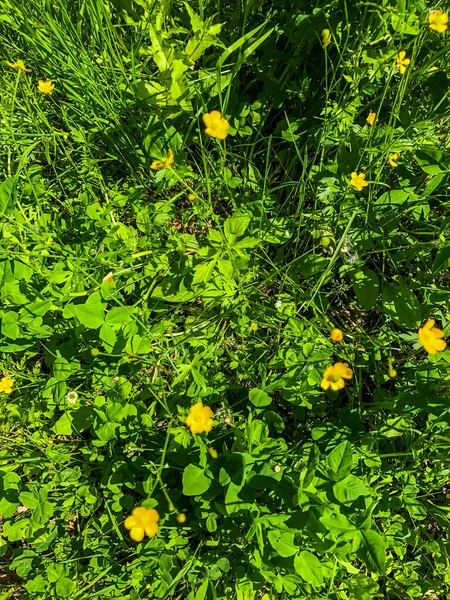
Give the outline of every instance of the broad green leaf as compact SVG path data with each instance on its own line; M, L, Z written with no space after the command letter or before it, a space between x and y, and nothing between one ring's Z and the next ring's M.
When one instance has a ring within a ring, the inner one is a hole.
M76 586L75 581L66 577L61 577L56 584L56 594L58 597L65 598L69 597L75 589Z
M416 153L416 159L419 165L425 173L432 175L436 175L450 171L450 153L441 151L433 148L428 148L425 150L418 150Z
M382 296L382 302L383 312L387 315L397 324L408 329L416 329L421 324L421 307L419 302L413 292L409 289L389 283L385 285Z
M131 321L133 317L133 310L129 308L125 307L115 307L107 312L105 319L105 323L114 329L118 329L125 325Z
M52 429L58 435L71 435L73 431L72 422L72 417L70 413L66 412L56 421Z
M195 465L189 464L185 469L182 476L183 494L187 496L193 496L200 495L207 491L211 484L211 479L205 475L205 470Z
M300 274L304 277L310 277L319 273L323 272L327 267L330 260L319 254L310 254L301 258L298 264L298 270Z
M352 467L352 446L348 441L344 441L334 448L327 458L327 463L331 472L332 478L336 481L343 479L349 475Z
M318 558L313 554L307 551L303 551L294 558L294 566L297 573L308 583L309 583L315 587L320 587L323 583L323 576L321 564Z
M271 397L267 393L262 390L257 388L253 388L249 393L249 399L254 405L258 407L262 407L270 405L272 401Z
M2 319L1 328L1 333L7 338L12 340L16 340L20 335L20 331L18 323L18 314L13 311L9 311L4 314Z
M349 475L344 479L334 484L333 491L336 498L341 504L348 506L350 505L361 496L367 496L371 494L361 479L353 475Z
M347 517L338 512L329 513L324 515L319 518L319 521L326 527L327 531L337 536L351 532L355 531L355 526L348 521Z
M24 578L31 572L33 560L39 558L38 554L32 550L28 549L23 549L19 555L15 557L10 565L11 570L15 569L18 576Z
M215 266L217 261L214 258L213 260L205 261L197 265L194 270L193 284L203 283L208 281L211 277Z
M288 557L292 556L297 553L299 548L295 543L295 535L292 533L286 532L279 530L272 530L268 532L268 538L269 542L278 555L282 557Z
M239 453L231 453L226 459L219 473L219 481L222 486L225 486L232 482L236 485L242 486L244 482L245 464L244 456Z
M358 556L366 565L369 570L380 575L384 573L386 565L385 546L383 538L378 532L371 530L360 530L361 541L361 545L358 551Z
M358 300L362 307L367 310L373 307L377 300L379 293L379 279L376 273L369 269L361 269L352 274L353 289Z
M236 238L242 236L245 232L250 222L250 217L245 214L235 214L227 219L224 226L225 236L229 242L234 242Z
M54 376L57 381L62 381L67 380L70 376L72 372L71 367L69 363L64 357L59 357L54 360L53 366L53 370Z
M63 316L67 318L74 317L78 319L86 328L93 329L99 328L104 322L104 312L106 305L102 301L99 293L95 291L87 300L84 304L72 304L66 305L63 312Z

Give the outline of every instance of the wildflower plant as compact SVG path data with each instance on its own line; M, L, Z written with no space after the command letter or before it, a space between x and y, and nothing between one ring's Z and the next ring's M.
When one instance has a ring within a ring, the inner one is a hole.
M0 189L0 596L33 600L98 598L216 600L445 598L449 590L449 348L450 184L448 6L423 2L351 3L340 0L317 2L166 2L1 0Z

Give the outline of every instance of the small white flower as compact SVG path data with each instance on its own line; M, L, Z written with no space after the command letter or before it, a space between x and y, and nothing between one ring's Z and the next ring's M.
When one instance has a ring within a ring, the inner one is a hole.
M78 396L77 392L73 391L70 391L66 396L66 398L67 404L71 405L75 405L78 399Z
M277 299L275 303L275 307L278 309L281 308L283 303L282 303L281 299Z

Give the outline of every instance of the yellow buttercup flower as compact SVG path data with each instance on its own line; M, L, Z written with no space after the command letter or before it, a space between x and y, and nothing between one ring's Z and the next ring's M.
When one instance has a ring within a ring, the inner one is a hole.
M6 60L5 63L10 67L14 69L23 71L24 72L31 72L31 69L26 68L24 61L20 60L18 60L14 62L13 63Z
M394 368L390 368L388 371L388 376L393 379L397 376L397 372Z
M4 377L0 380L0 393L11 394L13 390L12 389L14 383L14 379L8 376Z
M366 174L362 173L357 174L356 172L352 172L351 175L351 179L349 183L359 191L362 191L364 187L368 186L369 182L365 181Z
M322 32L322 39L323 47L327 47L331 42L332 35L330 30L328 29L324 29Z
M376 113L371 111L370 110L369 114L366 119L367 123L372 127L376 119Z
M202 402L198 402L191 407L188 415L185 421L186 424L190 429L192 433L198 434L211 431L213 424L213 413L211 409L207 406L203 406Z
M439 33L446 31L448 24L448 14L438 9L433 11L429 14L428 19L429 27Z
M343 332L339 329L334 327L330 333L330 337L333 341L338 342L342 341L343 337Z
M178 523L182 524L186 522L186 515L183 513L179 513L176 518Z
M156 535L159 529L159 527L157 523L159 519L159 514L154 508L148 509L142 507L135 507L133 510L131 515L125 519L124 525L126 529L130 530L130 537L137 542L141 542L145 535L152 537Z
M447 343L443 338L445 333L441 329L434 327L435 323L435 319L429 319L418 331L418 336L420 344L422 345L428 354L435 354L446 349Z
M174 154L173 152L170 148L168 152L168 156L166 159L159 161L153 161L151 165L150 166L151 169L156 170L168 168L174 161Z
M39 80L38 83L38 90L42 93L46 94L51 95L55 87L55 85L50 78L45 80Z
M398 163L396 162L400 156L400 153L398 152L394 152L396 153L391 154L388 160L389 164L393 167L398 167Z
M338 362L333 365L327 368L324 373L323 378L320 385L322 389L327 390L331 387L331 390L336 391L344 388L345 384L345 379L351 379L353 375L353 371L352 370L347 363Z
M211 137L217 138L223 140L227 137L228 134L229 124L228 120L224 119L219 111L214 110L209 113L204 114L202 118L205 125L206 126L205 133Z
M404 74L406 70L406 68L410 63L410 59L406 57L406 52L404 51L400 51L396 58L396 67L398 71L402 74Z

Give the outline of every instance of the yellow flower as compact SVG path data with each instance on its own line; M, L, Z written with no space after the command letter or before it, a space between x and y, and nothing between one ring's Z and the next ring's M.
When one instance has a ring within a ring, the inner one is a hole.
M330 337L333 341L338 342L342 341L343 337L343 333L340 329L336 328L334 328L330 333Z
M20 60L15 61L17 62L12 63L8 61L5 61L8 66L14 69L19 70L26 72L31 72L31 69L26 68L24 61Z
M55 85L50 78L45 80L39 80L38 83L38 90L42 93L46 94L51 95L54 89Z
M227 137L228 133L229 126L229 122L225 119L224 119L219 111L214 110L209 113L204 114L202 118L204 123L206 127L205 132L209 136L223 140Z
M435 319L429 319L423 327L419 328L418 333L419 342L424 348L428 354L435 354L438 352L445 350L447 344L443 338L445 332L433 326L435 325Z
M322 39L323 47L327 47L331 42L332 35L329 29L324 29L322 32Z
M439 33L443 32L447 29L448 25L448 15L442 11L438 9L433 11L429 14L428 19L429 27Z
M393 167L398 167L398 163L396 162L400 156L400 153L396 152L391 155L390 156L388 160L389 164Z
M352 172L351 175L351 179L349 183L359 191L362 191L364 187L368 186L370 184L365 180L366 174L362 173L357 174L356 172Z
M345 384L345 379L351 379L353 375L353 371L352 370L347 363L338 362L333 365L327 368L323 376L320 386L325 390L331 388L331 390L336 391L344 388Z
M167 158L161 161L153 161L151 165L150 166L151 169L156 170L168 168L174 161L174 155L173 150L169 149Z
M105 283L109 284L113 283L113 274L114 273L110 272L102 279L103 283Z
M207 406L203 406L202 402L199 402L191 406L189 414L185 421L186 425L190 428L191 432L198 434L211 431L213 424L213 413L211 409Z
M407 65L411 64L410 63L410 59L406 58L406 52L404 51L400 51L396 58L396 67L402 75L403 74L404 74L406 70Z
M389 368L388 372L388 376L393 379L397 376L397 371L393 368Z
M0 381L0 393L2 392L8 395L12 393L12 389L14 382L13 378L6 376L8 377L3 377Z
M186 515L183 513L179 513L176 518L178 522L178 523L182 524L186 522Z
M130 529L130 536L134 541L139 542L144 538L144 535L151 537L155 536L159 529L157 522L159 519L159 514L154 508L148 509L142 507L135 507L133 510L131 515L125 519L124 525L126 529Z
M376 119L376 113L371 111L370 110L369 114L366 119L367 123L372 127Z
M207 449L208 453L212 459L216 459L218 457L218 453L216 449L212 447L208 447Z

